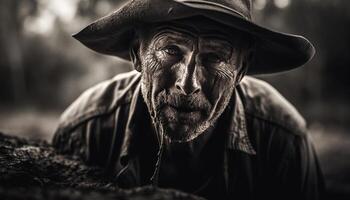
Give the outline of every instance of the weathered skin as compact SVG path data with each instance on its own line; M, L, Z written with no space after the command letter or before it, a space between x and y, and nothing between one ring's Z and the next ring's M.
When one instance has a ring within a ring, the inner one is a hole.
M134 54L135 65L142 73L142 91L145 100L156 124L164 131L165 135L170 142L188 142L205 132L209 127L214 125L216 121L226 107L232 95L235 86L244 74L240 71L243 67L243 63L247 61L249 41L244 39L241 34L228 28L204 18L198 17L189 19L175 21L171 24L160 24L141 32L139 42L139 52Z

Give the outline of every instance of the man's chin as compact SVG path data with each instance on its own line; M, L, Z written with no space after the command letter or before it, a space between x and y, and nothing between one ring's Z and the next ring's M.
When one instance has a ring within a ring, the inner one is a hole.
M196 138L204 132L206 128L204 125L191 124L167 123L164 128L164 132L165 136L169 139L170 142L177 142L181 143L184 142L188 142Z
M194 125L192 125L192 128L190 124L180 123L168 123L167 125L167 129L169 132L173 132L175 133L179 132L188 133L195 131L193 130L192 130Z
M164 133L167 138L172 142L187 142L192 140L199 136L203 132L208 128L208 123L205 123L209 120L206 120L201 111L187 112L188 113L182 112L178 112L172 108L166 107L160 115L160 121L163 127Z

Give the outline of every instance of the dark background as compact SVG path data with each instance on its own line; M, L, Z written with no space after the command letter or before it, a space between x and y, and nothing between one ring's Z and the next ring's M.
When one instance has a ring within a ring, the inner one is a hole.
M0 0L0 131L28 138L51 140L54 131L60 114L82 91L101 81L112 77L119 73L131 70L130 64L119 59L101 55L89 50L69 36L78 31L92 21L108 13L124 1L109 0ZM350 197L350 134L348 130L350 126L350 79L350 58L349 54L350 40L350 1L346 0L254 0L254 6L255 22L275 30L304 35L313 42L317 50L315 58L303 67L286 73L257 77L267 81L279 90L286 98L292 102L306 119L326 178L328 188L333 197L344 198Z

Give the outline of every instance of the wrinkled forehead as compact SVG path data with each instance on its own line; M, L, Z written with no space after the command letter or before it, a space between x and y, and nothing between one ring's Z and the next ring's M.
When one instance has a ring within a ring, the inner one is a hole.
M182 38L184 41L190 41L198 38L202 38L207 42L213 44L215 43L221 46L224 45L230 45L234 46L242 45L242 43L249 42L246 40L247 36L244 33L236 29L229 27L205 17L197 16L194 17L176 20L151 25L147 27L149 39L154 39L160 36L165 35L171 36L180 39Z

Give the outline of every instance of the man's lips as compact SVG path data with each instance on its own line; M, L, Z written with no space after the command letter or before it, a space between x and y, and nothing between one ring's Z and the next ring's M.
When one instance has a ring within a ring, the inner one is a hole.
M169 107L177 111L178 112L185 113L200 112L201 110L202 109L196 108L185 106L177 106L169 105Z
M185 106L176 106L170 105L168 104L165 108L163 113L165 117L169 120L171 121L168 121L172 123L176 123L187 124L196 123L201 120L201 119L203 116L203 111L202 109Z

